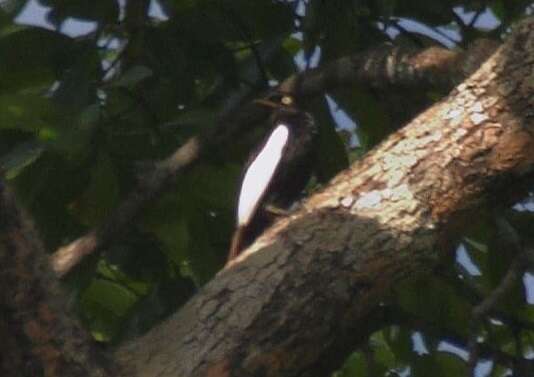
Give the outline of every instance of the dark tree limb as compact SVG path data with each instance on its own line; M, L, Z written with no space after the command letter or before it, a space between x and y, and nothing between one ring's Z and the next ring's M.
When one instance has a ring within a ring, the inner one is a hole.
M93 340L66 309L65 294L60 288L56 277L50 271L46 254L29 218L17 205L14 196L6 187L0 187L0 286L0 335L2 339L0 343L0 376L49 376L90 377L123 376L113 362L98 349Z
M340 59L318 69L308 71L288 79L280 86L282 90L294 92L303 97L311 97L319 95L332 88L357 84L368 85L384 89L391 86L419 88L430 86L445 89L449 89L477 67L495 49L495 43L488 41L482 41L466 52L452 51L436 47L420 50L384 45L369 51ZM139 183L113 212L104 224L65 246L58 249L51 257L52 268L59 277L64 276L86 256L102 249L124 232L145 206L163 191L169 187L171 182L200 159L203 152L211 146L221 144L240 134L249 130L266 118L266 111L250 103L241 107L243 96L231 103L220 114L217 129L206 134L193 137L166 159L157 165L154 170L142 177Z
M467 222L472 211L490 198L500 197L524 180L531 179L534 171L534 22L531 18L518 25L506 41L486 63L447 97L427 110L337 177L322 191L309 198L297 213L276 223L237 259L237 263L223 271L177 313L148 334L120 350L116 355L132 376L186 377L197 376L312 376L329 374L369 334L374 312L393 287L405 280L431 270L438 262L441 247Z

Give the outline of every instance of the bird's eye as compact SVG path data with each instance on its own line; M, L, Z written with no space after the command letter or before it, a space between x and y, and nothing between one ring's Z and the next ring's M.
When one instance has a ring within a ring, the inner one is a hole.
M283 96L280 101L282 105L289 106L293 105L294 101L292 97L288 96Z

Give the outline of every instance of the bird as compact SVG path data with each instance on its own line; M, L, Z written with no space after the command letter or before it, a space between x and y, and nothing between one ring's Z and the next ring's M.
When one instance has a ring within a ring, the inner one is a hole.
M245 247L252 243L257 236L273 221L273 213L283 213L299 197L313 173L313 161L317 129L313 118L310 113L302 110L298 105L292 95L279 92L275 92L265 99L254 100L256 104L269 107L272 111L269 122L273 127L260 145L253 150L243 171L237 206L237 226L232 239L227 261L229 263L238 256Z

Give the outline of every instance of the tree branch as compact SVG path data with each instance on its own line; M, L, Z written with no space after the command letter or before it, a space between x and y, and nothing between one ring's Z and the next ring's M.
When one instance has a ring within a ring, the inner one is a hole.
M493 51L494 43L486 41L466 52L451 51L435 47L422 50L395 47L391 45L385 45L369 51L340 59L322 67L293 76L280 85L280 89L306 97L317 96L334 87L362 84L382 88L393 86L420 88L426 86L450 89L454 84L474 70ZM110 216L104 224L67 245L59 248L51 257L52 268L59 277L64 276L86 256L102 249L121 234L148 203L169 187L170 182L199 160L203 152L211 146L223 143L242 133L252 129L251 125L260 123L267 115L264 109L259 108L251 103L241 107L243 96L238 94L238 100L230 102L228 107L222 110L218 118L218 127L213 131L192 138L145 176Z
M175 315L143 337L121 349L117 354L118 360L129 367L132 376L302 376L330 373L368 334L374 311L394 286L407 279L431 270L439 260L440 245L446 244L451 232L470 220L470 211L508 189L509 183L531 178L534 171L534 115L527 110L532 108L534 69L534 19L519 24L501 47L481 68L443 100L423 113L337 177L322 191L309 198L295 214L279 221L242 254L233 266L224 270Z
M13 195L0 179L0 263L2 267L0 274L0 283L2 287L0 294L0 333L4 341L0 347L3 356L0 365L0 375L7 376L15 374L27 376L33 375L89 377L123 376L107 357L98 350L92 339L77 321L73 320L66 309L64 292L60 289L57 279L48 268L47 259L41 241L28 217L18 206Z

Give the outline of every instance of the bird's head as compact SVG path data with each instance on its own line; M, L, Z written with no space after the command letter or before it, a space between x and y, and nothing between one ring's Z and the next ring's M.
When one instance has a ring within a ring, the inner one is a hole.
M312 116L301 108L293 95L279 91L275 91L264 98L256 100L253 102L261 106L265 106L272 109L270 120L273 125L283 124L289 126L293 129L298 129L307 128L315 130L315 123L313 120Z
M280 92L276 91L271 94L265 98L255 100L254 103L259 105L266 106L280 112L291 114L296 114L300 111L297 105L294 97L290 94Z

